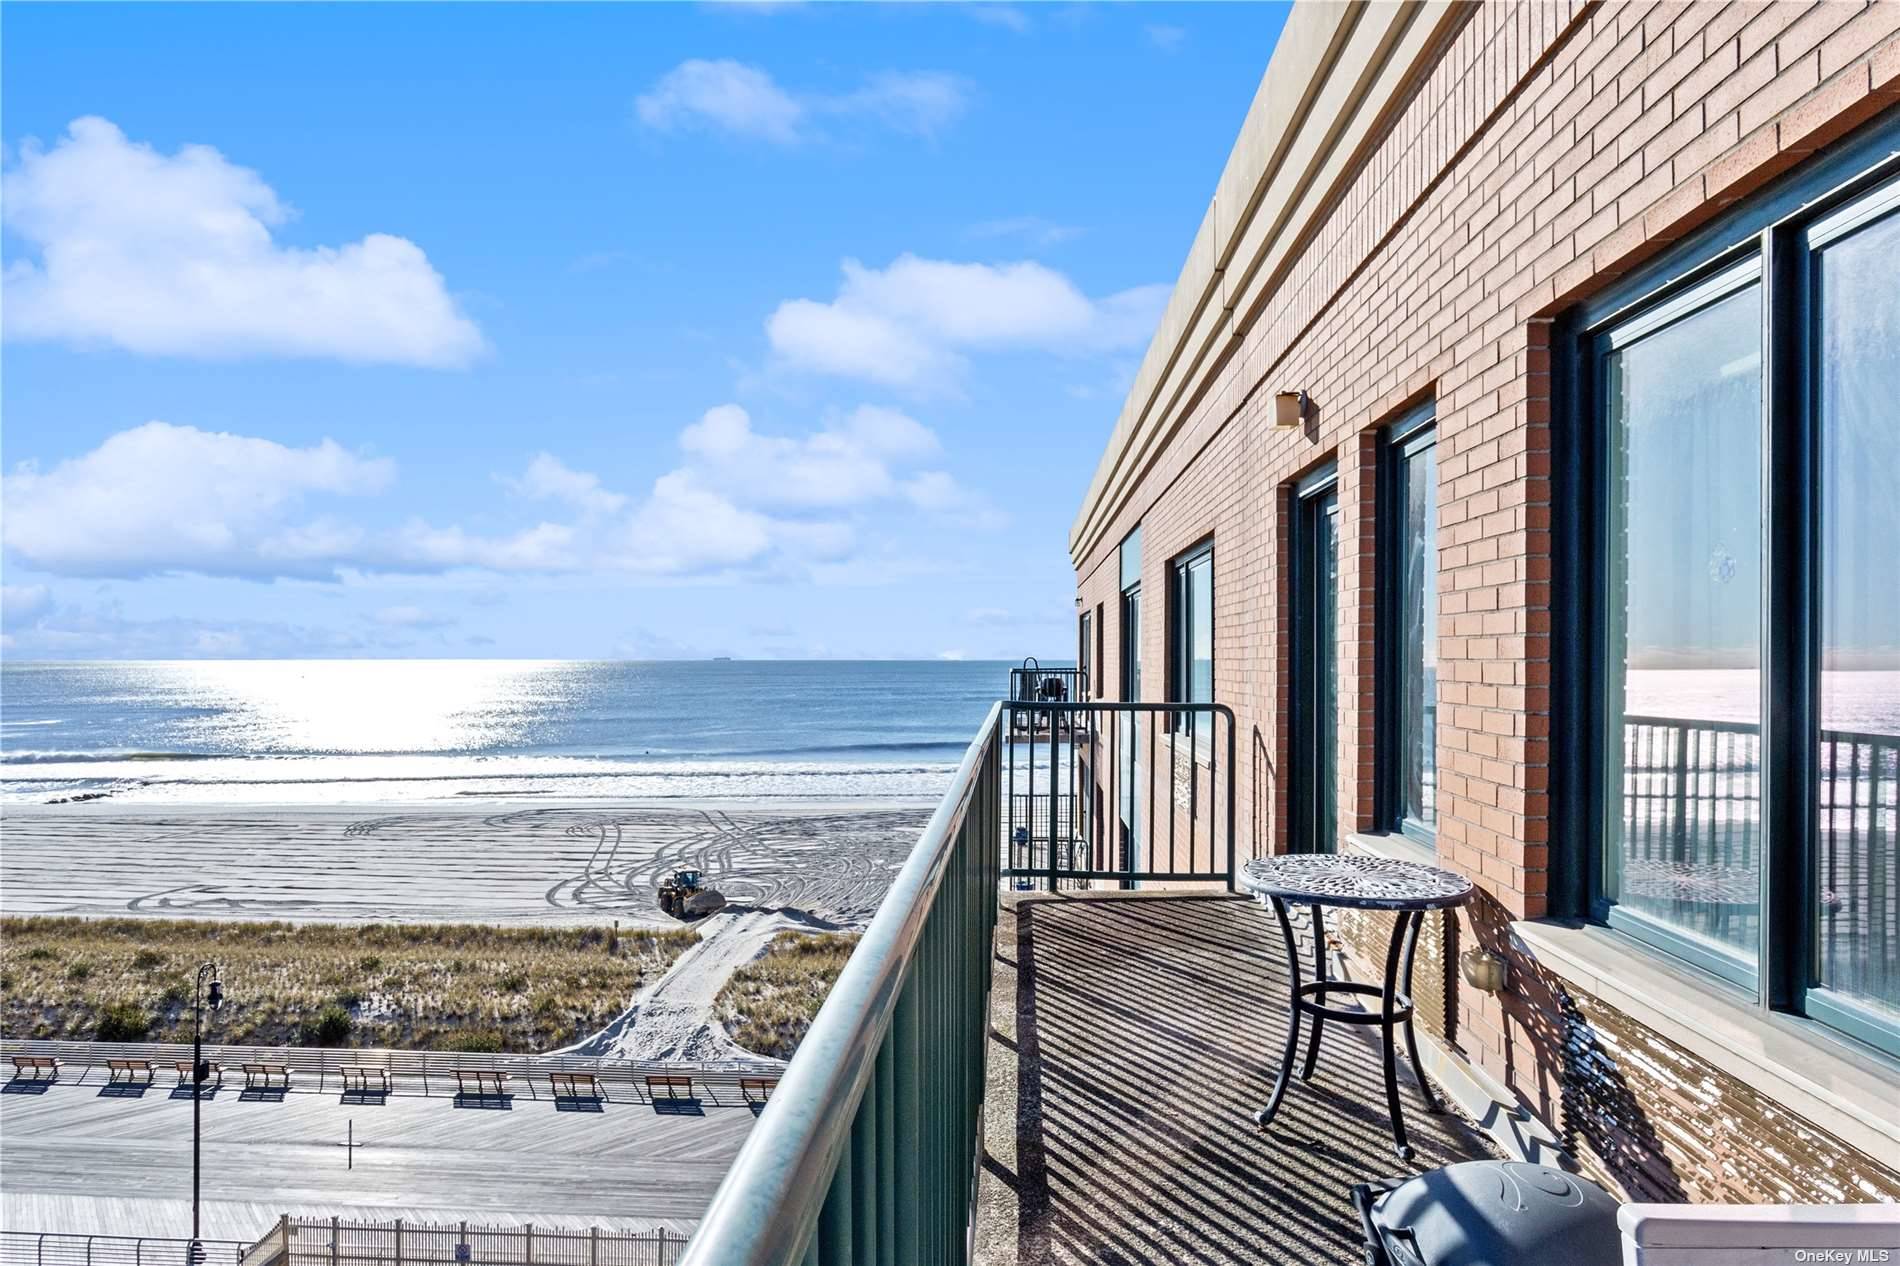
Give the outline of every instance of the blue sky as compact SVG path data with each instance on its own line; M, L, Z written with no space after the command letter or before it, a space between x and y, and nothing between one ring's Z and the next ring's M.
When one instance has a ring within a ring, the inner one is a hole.
M1282 6L29 6L7 6L4 29L4 650L13 657L488 655L543 657L1055 655L1072 643L1067 529L1285 16Z

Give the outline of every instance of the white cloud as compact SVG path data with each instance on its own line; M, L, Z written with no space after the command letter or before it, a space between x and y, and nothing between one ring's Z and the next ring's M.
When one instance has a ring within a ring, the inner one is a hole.
M0 618L9 623L32 619L47 609L50 604L49 592L44 585L0 585Z
M604 490L595 474L571 470L556 457L544 452L534 456L521 478L505 481L519 495L532 499L551 499L565 502L586 513L613 513L624 506L626 497Z
M1186 39L1187 32L1184 28L1169 24L1153 23L1145 26L1144 30L1149 40L1158 48L1166 52L1175 52Z
M934 454L939 447L934 432L898 411L865 406L803 439L759 434L752 429L749 414L740 406L728 404L710 410L680 434L680 444L688 460L682 474L699 485L714 487L749 504L813 508L847 506L893 495L897 487L890 463Z
M431 574L444 572L545 573L616 572L678 578L747 569L785 574L850 557L862 518L877 508L912 510L983 527L1000 521L985 501L939 469L924 469L940 452L936 434L906 413L870 405L828 419L802 436L758 432L744 408L729 403L709 410L679 434L679 461L639 497L613 490L599 477L542 452L502 483L527 500L554 502L563 512L518 528L491 532L415 519L375 531L309 509L308 500L380 493L394 480L394 463L350 453L329 439L308 448L154 422L114 435L92 451L43 472L29 462L4 479L4 543L9 560L36 571L75 576L137 577L175 573L259 579ZM427 627L415 608L394 605L377 616L381 624ZM34 609L30 588L7 593L9 620Z
M867 76L860 86L844 93L793 92L780 86L766 70L731 59L690 59L671 69L635 100L635 113L643 125L656 131L710 130L781 145L794 145L823 137L825 120L870 123L904 135L935 136L963 113L969 96L967 84L956 76L934 71L884 71Z
M959 77L941 72L919 71L905 72L885 71L872 74L859 89L839 96L819 99L814 108L821 113L871 119L896 132L923 137L933 137L963 114L968 98L968 86Z
M1166 285L1142 286L1091 301L1066 275L1031 260L998 265L930 260L905 253L882 271L846 259L838 295L829 303L800 298L782 303L767 320L767 336L780 362L794 368L903 386L940 386L962 368L964 351L1032 348L1068 354L1088 354L1142 347L1150 336L1170 291Z
M1030 26L1029 17L1020 9L1011 5L983 0L967 5L965 11L974 19L985 24L996 26L1019 33L1027 31Z
M484 349L482 334L456 303L422 250L406 238L376 232L339 247L292 248L275 241L272 232L295 214L256 172L233 164L208 145L186 145L170 156L129 138L103 117L83 117L49 150L29 140L0 186L6 225L30 246L29 256L6 269L6 337L112 345L142 354L213 358L270 355L437 367L464 366Z
M4 477L6 551L30 568L70 575L133 577L171 570L218 575L321 575L358 545L358 533L322 518L292 523L286 517L310 495L358 496L382 490L394 477L393 462L354 454L329 439L297 449L265 439L212 432L156 421L113 435L93 451L43 472L29 462Z
M436 629L448 627L457 622L453 618L435 614L419 606L403 604L381 608L374 613L372 618L378 624L390 627L414 629Z
M779 143L799 141L806 108L777 85L766 71L728 59L714 60L691 59L669 71L635 102L639 120L652 129L667 131L698 125Z
M1083 230L1079 227L1055 223L1038 216L1029 215L1003 218L979 222L968 229L966 235L976 239L1019 238L1041 247L1053 246L1080 236Z

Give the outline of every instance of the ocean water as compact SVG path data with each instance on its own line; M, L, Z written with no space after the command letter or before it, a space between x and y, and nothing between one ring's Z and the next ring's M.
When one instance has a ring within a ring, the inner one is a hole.
M0 801L37 803L98 792L127 803L353 803L455 799L695 797L933 798L941 794L990 705L1006 691L1008 664L987 662L605 662L327 660L106 663L7 663L0 667Z

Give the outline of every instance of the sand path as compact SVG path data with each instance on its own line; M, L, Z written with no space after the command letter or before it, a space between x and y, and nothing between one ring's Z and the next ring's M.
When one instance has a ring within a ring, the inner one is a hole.
M700 927L701 941L679 957L664 976L637 992L625 1013L604 1029L564 1053L626 1059L707 1061L763 1058L735 1044L715 1015L714 1001L734 971L757 958L780 932L832 930L833 925L813 920L796 910L730 909L708 917Z

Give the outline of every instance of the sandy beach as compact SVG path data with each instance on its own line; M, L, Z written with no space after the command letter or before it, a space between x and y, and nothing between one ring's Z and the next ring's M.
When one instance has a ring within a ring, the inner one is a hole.
M185 809L137 809L105 803L8 807L0 821L0 914L361 922L450 922L680 926L656 906L655 884L678 867L695 867L732 902L727 910L698 924L702 939L661 978L640 990L620 1017L600 1033L576 1036L575 1053L649 1059L698 1060L744 1057L712 1015L714 998L733 971L758 955L783 930L859 929L868 922L931 812L929 806L866 802L553 804L298 807L204 806Z
M481 805L139 808L102 802L51 806L9 806L0 817L0 913L347 921L468 921L505 924L604 923L675 925L658 908L653 894L658 880L678 867L696 867L738 907L780 911L817 923L852 927L868 920L929 815L929 805L882 802L518 803Z

